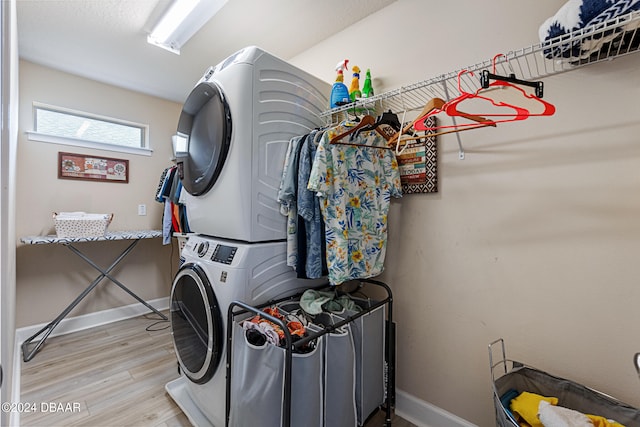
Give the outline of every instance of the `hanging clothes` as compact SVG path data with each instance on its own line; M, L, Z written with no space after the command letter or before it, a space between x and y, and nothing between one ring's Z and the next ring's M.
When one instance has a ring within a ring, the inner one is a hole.
M293 137L289 142L285 158L282 177L277 199L281 206L280 212L287 217L287 265L297 270L298 262L298 239L297 188L298 167L300 150L307 135Z
M168 200L164 200L163 219L162 223L163 239L163 245L167 245L171 243L172 229L173 225L171 220L172 216L171 202Z
M163 217L163 245L171 244L171 237L173 232L186 233L190 233L186 213L186 206L180 203L180 197L182 190L182 183L177 174L177 166L167 167L162 173L155 196L155 200L164 204Z
M316 279L327 275L327 269L325 251L325 230L321 212L320 201L314 192L307 188L317 148L324 132L313 130L305 139L300 150L298 169L297 199L298 221L298 248L305 247L304 256L300 256L298 265L304 261L304 269L307 278Z
M390 150L376 147L386 147L387 141L377 131L363 132L350 142L359 146L330 144L331 138L342 133L341 129L331 129L324 133L316 152L307 188L316 192L321 201L320 205L325 224L326 254L329 280L332 285L338 285L348 280L373 277L382 272L386 253L387 235L387 216L390 205L391 197L402 197L398 164L394 152Z
M173 181L177 168L174 166L167 168L162 172L156 193L155 198L157 202L163 203L166 198L170 197L171 189Z

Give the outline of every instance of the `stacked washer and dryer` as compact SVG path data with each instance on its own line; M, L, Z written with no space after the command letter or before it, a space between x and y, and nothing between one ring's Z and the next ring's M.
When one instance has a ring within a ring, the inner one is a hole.
M181 253L181 266L173 281L170 310L173 339L181 374L179 378L167 384L165 388L195 426L225 426L226 378L226 354L225 345L227 310L231 301L242 301L253 306L301 291L318 283L296 278L296 273L286 265L286 217L280 213L277 198L287 146L292 137L305 134L322 124L319 115L329 103L330 85L256 47L247 47L207 71L185 101L178 125L175 147L178 172L182 181L188 222L192 233Z

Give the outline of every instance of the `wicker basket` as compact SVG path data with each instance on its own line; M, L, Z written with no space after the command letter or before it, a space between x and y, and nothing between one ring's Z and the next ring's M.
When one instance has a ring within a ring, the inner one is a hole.
M108 226L113 218L113 214L94 214L82 212L62 212L53 214L55 228L57 237L62 238L97 237L101 237L105 235Z

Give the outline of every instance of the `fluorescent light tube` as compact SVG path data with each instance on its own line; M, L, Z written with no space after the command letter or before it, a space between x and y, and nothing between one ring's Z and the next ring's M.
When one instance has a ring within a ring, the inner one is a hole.
M148 43L158 46L177 54L180 54L180 48L216 13L220 10L227 0L174 0L172 4L154 28L147 38Z

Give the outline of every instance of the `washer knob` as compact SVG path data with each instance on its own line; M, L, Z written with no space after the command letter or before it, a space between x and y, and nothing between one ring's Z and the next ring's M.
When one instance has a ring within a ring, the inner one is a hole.
M197 249L197 253L199 257L203 257L207 252L208 251L209 243L205 241L198 244Z

